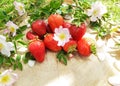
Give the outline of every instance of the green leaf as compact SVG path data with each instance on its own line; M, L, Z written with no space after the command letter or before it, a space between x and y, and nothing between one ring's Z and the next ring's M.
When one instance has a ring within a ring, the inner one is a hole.
M25 57L22 58L22 59L25 65L26 64L27 64L29 59Z
M1 55L0 57L0 65L2 65L4 60L4 59Z
M92 53L96 55L96 48L95 44L91 44L93 45L90 45L90 49L92 52Z
M13 65L15 62L15 58L14 60L11 56L10 59L10 61Z
M19 34L14 37L15 41L19 40L20 39L25 35L23 34Z
M16 53L17 51L16 41L13 41L15 50Z
M17 42L25 46L26 44L27 46L27 43L21 40L20 40Z
M67 65L67 57L66 59L67 55L68 54L63 51L63 50L59 52L58 51L57 58L58 60L66 65Z
M23 25L25 26L19 27L19 29L17 29L17 34L20 34L21 33L27 29L27 25Z
M29 52L28 51L25 55L25 59L26 58L33 60L34 60L34 59L33 55Z
M18 62L17 67L18 65L18 69L23 70L23 66L21 62Z
M17 55L16 60L17 61L19 62L21 60L21 56L19 55Z
M17 64L14 64L13 67L14 70L18 69L17 68Z
M5 65L5 66L10 67L12 64L10 62L6 62Z
M6 16L5 12L1 9L0 10L0 18L1 20L5 18L6 18Z
M67 64L67 58L66 57L62 57L61 62L63 62L66 66Z

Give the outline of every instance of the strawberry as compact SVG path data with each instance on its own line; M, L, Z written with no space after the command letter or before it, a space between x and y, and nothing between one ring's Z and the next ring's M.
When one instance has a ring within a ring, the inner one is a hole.
M89 45L90 45L90 49L92 54L96 55L96 47L95 40L89 37L85 38Z
M33 33L31 30L26 33L26 37L29 41L30 40L38 38L37 34Z
M78 53L83 56L89 56L91 52L89 43L87 41L85 38L83 38L79 40L78 43L77 47L78 49Z
M45 57L45 47L43 41L39 40L34 40L31 42L30 43L28 46L28 48L30 52L38 62L43 62Z
M50 24L47 24L47 28L46 29L47 33L52 33L52 31L49 25Z
M74 25L72 25L69 29L71 36L72 34L73 39L77 41L81 39L85 33L86 31L86 26L83 22L80 27L78 27Z
M32 30L41 37L42 36L46 33L46 25L44 21L42 20L37 20L33 22L31 26Z
M61 15L57 14L51 14L48 18L48 23L53 33L55 29L55 28L59 28L59 26L62 26L64 21L63 17Z
M58 44L58 42L53 39L53 36L55 36L51 33L48 34L46 34L44 39L44 43L46 47L47 48L52 51L55 51L56 52L61 50L62 48L56 44Z
M70 41L66 43L63 47L63 50L69 53L75 51L76 51L77 44L76 41L72 40L70 40Z
M72 25L70 23L66 22L64 22L62 26L65 28L70 28Z

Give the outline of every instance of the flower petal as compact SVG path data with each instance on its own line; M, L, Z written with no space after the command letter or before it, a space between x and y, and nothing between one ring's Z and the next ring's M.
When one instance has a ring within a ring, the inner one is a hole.
M0 40L5 41L6 41L6 37L2 35L0 35Z
M90 20L94 22L97 21L97 17L99 19L101 19L101 18L103 15L104 14L108 11L107 10L106 6L104 6L101 2L97 1L93 4L92 3L91 9L88 9L87 14L88 16L92 16L90 18Z
M11 55L10 50L9 52L9 48L3 48L1 51L2 54L8 57Z
M21 2L14 1L14 3L13 3L15 7L15 9L19 12L17 13L21 16L25 13L24 4L20 3Z
M70 40L71 36L69 31L68 28L63 28L61 25L60 27L55 29L55 31L53 39L58 42L58 46L64 46L66 42L68 42Z
M91 18L90 16L90 20L94 22L98 19L97 18L93 16Z
M92 15L92 10L88 9L90 10L87 10L87 15L90 16Z
M109 83L114 86L120 86L120 75L116 75L111 77L108 79L108 81Z
M29 66L32 67L35 65L35 61L33 60L29 60L28 63Z
M10 51L14 50L14 44L11 42L7 42L7 46L8 46Z
M5 70L4 73L3 71L1 75L0 73L0 80L2 80L3 79L4 81L4 78L8 80L6 81L0 82L0 86L13 86L13 82L14 84L15 82L18 78L18 75L14 73L12 73L12 70L8 69L10 70ZM6 78L6 76L7 76L7 77Z

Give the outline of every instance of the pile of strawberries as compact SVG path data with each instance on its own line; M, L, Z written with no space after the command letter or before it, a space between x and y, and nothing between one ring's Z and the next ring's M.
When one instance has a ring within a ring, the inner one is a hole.
M86 26L83 22L79 27L77 26L64 21L63 17L61 15L57 14L51 14L48 19L48 23L44 23L46 22L43 20L38 20L34 21L31 25L31 30L26 33L26 38L29 40L31 40L28 46L29 51L34 57L38 62L42 62L44 61L46 48L52 51L57 52L62 50L67 53L71 53L77 50L79 54L86 57L90 55L91 51L90 49L90 45L86 39L84 38L82 38L86 31ZM67 42L63 47L56 45L59 43L53 39L54 35L54 33L55 29L60 27L61 25L64 28L68 28L69 31L72 37L69 42Z

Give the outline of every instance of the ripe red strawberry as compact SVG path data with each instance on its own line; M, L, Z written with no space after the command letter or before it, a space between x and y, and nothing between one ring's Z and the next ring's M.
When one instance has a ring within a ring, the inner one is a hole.
M56 44L58 44L58 42L53 39L53 36L55 35L51 34L46 34L44 39L44 43L46 47L47 48L51 50L51 51L55 51L56 52L61 50L62 48Z
M40 36L43 36L46 32L46 25L44 21L42 20L37 20L33 22L31 26L32 30L37 34Z
M87 41L85 38L83 38L79 40L78 43L77 47L78 49L78 53L83 56L89 56L91 52L89 43Z
M70 41L66 43L63 47L63 50L69 53L74 52L72 51L76 51L77 44L76 41L72 40L70 40Z
M47 28L46 29L47 33L52 33L52 31L49 25L50 24L47 24Z
M64 28L70 28L72 25L70 23L66 22L64 22L63 25Z
M37 34L33 33L32 31L28 31L26 34L26 38L29 40L32 40L38 38Z
M53 33L55 29L55 28L59 28L59 26L62 26L64 21L63 17L61 15L57 14L51 14L48 18L48 23L50 26Z
M69 29L71 36L72 34L73 39L77 41L81 39L85 33L86 31L86 26L83 22L80 27L78 27L74 25L72 25Z
M43 41L39 40L33 40L32 43L31 41L28 47L28 48L30 52L38 62L43 62L45 57L45 47Z

